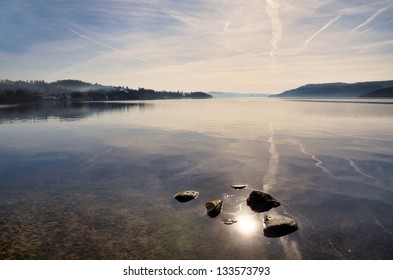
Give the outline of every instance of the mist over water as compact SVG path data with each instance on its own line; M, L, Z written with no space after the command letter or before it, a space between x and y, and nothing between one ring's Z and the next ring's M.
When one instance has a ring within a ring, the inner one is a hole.
M393 221L390 216L393 211L393 104L372 102L311 102L252 98L248 99L228 99L101 103L63 103L0 107L0 259L393 259ZM268 238L263 236L263 214L255 214L245 203L251 190L264 190L281 202L281 206L270 211L290 216L298 222L299 230L282 238ZM213 219L205 214L205 202L219 198L224 201L222 214ZM196 200L181 204L172 198L175 193L189 189L197 190L200 194ZM249 184L245 190L233 190L230 184ZM238 219L237 223L228 226L222 222L227 218Z

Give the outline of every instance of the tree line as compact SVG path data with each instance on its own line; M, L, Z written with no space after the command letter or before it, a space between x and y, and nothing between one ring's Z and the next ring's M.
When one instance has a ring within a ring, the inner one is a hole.
M49 83L42 80L20 81L0 80L0 103L2 104L34 102L46 100L78 100L82 101L123 100L143 100L166 99L182 99L186 98L195 99L211 98L212 96L202 92L194 92L186 93L178 91L157 91L150 89L141 88L135 89L129 89L128 87L112 86L106 86L97 84L92 84L77 80L60 80L55 82Z

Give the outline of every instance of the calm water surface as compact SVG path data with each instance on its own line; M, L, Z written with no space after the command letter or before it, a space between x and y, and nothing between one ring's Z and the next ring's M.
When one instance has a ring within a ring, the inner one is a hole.
M140 103L64 103L0 107L0 259L393 259L393 105L373 102L313 102L261 99L229 100L201 100L155 101ZM262 224L263 214L254 214L244 202L253 189L267 191L283 204L271 211L293 217L299 223L299 230L282 238L264 238ZM223 211L217 218L210 218L205 213L205 203L213 198L225 201ZM190 189L200 191L199 197L191 202L180 203L172 198L175 193ZM229 184L249 184L245 190L232 190ZM230 226L223 223L224 218L236 218L239 222Z

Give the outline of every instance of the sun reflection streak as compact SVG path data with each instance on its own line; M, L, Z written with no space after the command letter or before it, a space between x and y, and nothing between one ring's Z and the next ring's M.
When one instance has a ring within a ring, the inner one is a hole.
M251 215L243 214L237 217L238 223L238 230L243 234L248 235L252 235L257 233L262 227L261 221L259 221L257 215Z

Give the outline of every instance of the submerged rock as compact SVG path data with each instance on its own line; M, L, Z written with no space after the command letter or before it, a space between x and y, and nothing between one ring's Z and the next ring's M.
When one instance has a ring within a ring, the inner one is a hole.
M253 211L258 212L263 212L268 211L273 208L280 206L281 204L269 194L265 193L261 191L252 191L249 196L247 200L247 204Z
M281 237L291 233L297 230L298 228L296 221L289 217L283 215L275 214L265 214L264 219L264 234L266 237L270 237L272 238L277 237Z
M175 195L174 198L180 202L186 202L196 198L199 194L200 193L194 190L188 190L186 191L180 192Z
M205 205L207 210L206 213L209 216L213 218L217 216L221 213L223 202L222 200L214 200L207 202Z
M231 188L239 190L239 189L243 189L247 187L249 185L245 184L233 184L235 185L230 185Z
M237 221L236 219L229 218L227 218L223 220L224 224L229 225L231 225L238 222Z

